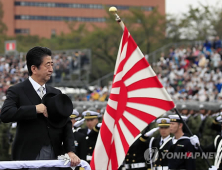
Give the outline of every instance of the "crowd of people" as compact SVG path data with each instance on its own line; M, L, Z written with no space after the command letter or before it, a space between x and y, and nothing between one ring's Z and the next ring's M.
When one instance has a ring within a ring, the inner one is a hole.
M3 100L6 92L9 87L13 85L23 81L28 78L28 71L26 66L25 57L26 56L21 57L9 56L5 55L7 56L0 56L0 99ZM51 83L53 82L58 83L69 76L71 72L85 65L85 64L89 64L89 59L86 54L85 54L80 51L76 51L69 55L64 52L65 53L53 53L52 56L54 64L54 72L49 82L47 83Z
M222 84L222 61L221 40L217 36L214 41L211 42L207 40L204 44L186 46L182 46L175 48L170 48L168 52L162 52L158 62L151 64L160 81L169 93L173 100L187 100L206 101L221 100L222 98L221 90ZM13 56L0 56L0 99L4 100L5 92L10 86L23 81L28 77L28 73L24 59L20 58L16 58ZM85 54L80 52L73 52L73 55L68 55L64 53L53 53L54 71L53 76L49 82L59 83L62 79L70 75L72 71L89 63L89 60ZM96 86L92 89L86 89L88 93L81 95L74 95L73 100L84 101L107 101L109 97L109 93L111 88L111 82L106 86L102 87Z
M217 36L214 42L207 41L203 44L185 47L181 46L177 48L170 48L168 53L162 53L158 62L153 64L153 68L161 82L171 96L173 100L187 100L206 101L221 100L222 94L220 94L222 85L222 61L221 40Z
M99 101L101 102L108 101L109 95L111 90L112 84L112 82L110 82L108 86L100 87L102 86L92 86L91 90L89 87L87 90L87 94L86 94L82 97L78 98L78 97L74 99L77 101Z

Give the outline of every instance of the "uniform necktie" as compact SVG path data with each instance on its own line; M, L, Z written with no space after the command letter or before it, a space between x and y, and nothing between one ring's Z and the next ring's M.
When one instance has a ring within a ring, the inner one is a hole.
M161 140L160 145L161 146L164 142L164 140Z
M41 86L39 89L40 92L39 97L42 99L44 95L44 87Z

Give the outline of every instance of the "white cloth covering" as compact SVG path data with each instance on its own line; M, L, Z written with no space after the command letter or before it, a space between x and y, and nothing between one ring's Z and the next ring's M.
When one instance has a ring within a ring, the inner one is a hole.
M65 165L66 160L36 160L32 161L0 161L0 169L14 169L29 168L33 168L50 167L70 167L70 162L69 162ZM82 160L78 166L85 168L85 170L91 170L90 166L89 165L86 161ZM73 169L76 167L72 167Z

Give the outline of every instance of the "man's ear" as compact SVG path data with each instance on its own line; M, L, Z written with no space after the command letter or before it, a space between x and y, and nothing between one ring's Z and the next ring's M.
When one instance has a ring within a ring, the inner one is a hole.
M31 67L32 74L35 74L36 72L37 67L33 65Z
M183 123L179 123L179 128L182 129L183 127Z

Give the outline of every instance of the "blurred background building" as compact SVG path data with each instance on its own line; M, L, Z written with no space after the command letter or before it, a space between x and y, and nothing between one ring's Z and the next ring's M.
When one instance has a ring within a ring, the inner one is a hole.
M67 25L64 21L75 21L79 23L83 22L88 24L86 25L92 28L91 23L101 27L105 26L105 17L108 13L104 10L105 7L116 6L120 11L127 12L131 8L138 8L143 9L145 13L149 13L151 11L155 8L158 7L159 12L163 15L165 14L165 0L141 0L137 1L131 0L92 0L51 0L1 0L3 7L4 15L3 22L8 26L7 35L9 36L13 36L17 34L21 34L36 35L43 37L49 38L54 35L64 33L69 33L70 31Z

